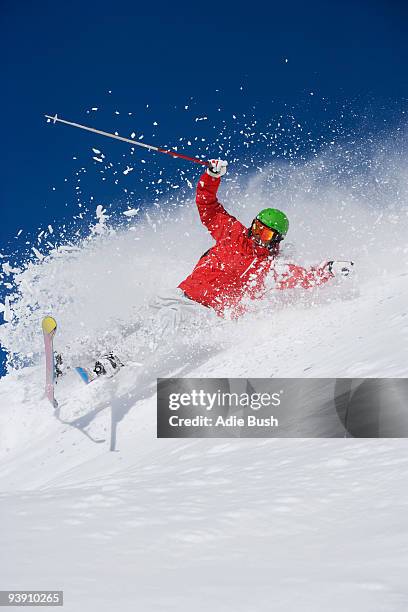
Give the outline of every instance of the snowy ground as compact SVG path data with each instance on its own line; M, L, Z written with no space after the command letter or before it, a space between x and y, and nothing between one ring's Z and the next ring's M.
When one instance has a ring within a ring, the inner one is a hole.
M132 331L134 307L142 309L159 284L174 286L208 244L208 237L190 221L196 217L190 207L179 213L189 231L180 237L180 217L156 231L153 242L136 225L122 232L102 232L71 252L61 250L17 275L18 297L11 304L10 322L1 329L2 343L28 364L1 379L0 441L1 557L0 589L65 589L65 610L95 612L107 610L277 610L378 612L405 611L408 605L406 571L408 556L406 472L408 461L405 440L156 440L156 376L175 374L194 377L406 376L408 359L408 274L406 268L406 210L389 229L390 241L387 249L378 249L377 221L383 214L352 201L356 232L338 237L339 212L330 217L330 204L341 196L325 192L326 209L321 198L294 238L298 245L314 232L307 226L326 213L319 239L296 260L351 257L356 260L357 277L312 293L272 297L270 304L239 322L220 323L190 344L151 360L148 370L131 363L117 377L85 387L70 372L57 388L62 420L79 420L80 430L57 420L43 395L40 321L43 314L54 313L59 321L58 348L69 355L85 359L114 339L122 343ZM109 452L112 414L116 422L114 452ZM300 203L292 215L302 218ZM181 237L188 247L180 250Z
M29 491L1 493L3 559L1 582L3 588L56 588L64 590L66 610L192 610L316 610L401 611L407 608L406 568L408 539L405 526L408 501L404 479L408 461L404 442L348 441L208 441L158 441L136 433L125 454L82 458L83 464L52 477L44 475L44 483Z

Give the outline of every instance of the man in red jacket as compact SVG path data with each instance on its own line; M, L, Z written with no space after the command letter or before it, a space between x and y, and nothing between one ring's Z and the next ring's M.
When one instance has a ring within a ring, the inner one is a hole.
M215 241L215 245L202 255L191 274L176 289L154 299L149 306L152 315L151 330L154 343L146 347L147 352L169 341L180 328L198 327L200 322L209 325L212 315L235 318L245 313L250 302L264 297L268 290L265 285L266 278L271 279L275 288L281 290L298 287L309 288L321 285L338 274L346 276L350 273L353 262L342 262L328 261L319 266L307 269L293 264L285 264L279 273L274 264L279 252L280 243L284 239L289 227L288 219L283 212L272 208L263 209L248 228L227 212L216 198L221 178L227 171L227 162L220 160L210 160L208 168L198 181L196 201L201 220ZM95 365L93 373L111 376L118 371L121 360L113 353L103 356Z
M277 209L263 209L248 228L227 212L217 199L217 193L220 183L220 179L227 171L227 162L219 160L210 160L208 169L201 177L198 183L196 201L201 220L215 240L215 244L200 258L192 273L178 286L188 298L213 309L220 315L224 315L227 311L236 317L244 313L250 300L262 298L266 293L265 280L268 275L273 275L275 287L280 290L298 287L309 288L324 284L337 273L348 275L353 262L325 262L318 267L307 269L297 265L287 264L283 273L278 273L274 267L274 261L279 253L280 242L285 238L289 225L286 215Z
M198 181L196 201L201 220L215 241L215 245L202 255L191 274L175 289L162 296L158 296L150 303L156 337L163 339L170 337L182 327L196 326L199 321L205 325L213 314L230 318L237 318L246 312L251 301L258 300L267 295L271 285L279 291L299 287L307 289L321 285L337 275L347 276L352 268L353 262L328 261L318 266L307 269L293 264L281 264L275 267L275 260L279 253L280 242L284 239L289 227L288 219L282 211L268 208L261 211L248 228L227 212L216 198L221 178L227 171L227 162L220 160L210 160L208 168Z

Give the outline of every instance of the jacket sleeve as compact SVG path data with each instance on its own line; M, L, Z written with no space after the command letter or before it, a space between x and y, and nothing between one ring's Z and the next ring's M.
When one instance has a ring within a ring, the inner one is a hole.
M196 194L196 202L201 221L209 231L213 238L217 241L228 236L235 224L242 225L235 218L227 212L217 199L217 193L220 182L220 178L214 178L204 172L198 183Z
M282 290L300 287L307 289L325 284L329 279L334 277L328 268L328 262L324 262L318 266L309 268L304 268L300 266L292 264L285 264L283 269L275 269L275 278L276 288Z

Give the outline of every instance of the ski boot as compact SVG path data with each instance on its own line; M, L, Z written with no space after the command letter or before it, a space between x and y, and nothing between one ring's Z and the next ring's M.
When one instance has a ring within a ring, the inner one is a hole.
M116 355L111 352L99 358L94 365L93 368L75 367L77 373L86 384L88 384L100 376L113 377L124 365Z
M105 375L109 377L113 377L119 370L124 365L117 356L111 352L101 357L94 365L93 372L98 376Z

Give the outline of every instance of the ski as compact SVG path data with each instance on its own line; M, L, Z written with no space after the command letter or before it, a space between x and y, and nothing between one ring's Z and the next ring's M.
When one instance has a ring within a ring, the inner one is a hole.
M45 392L48 399L56 410L58 403L55 397L56 366L53 345L53 340L56 332L57 326L56 320L50 316L45 316L42 321L42 326L44 341L46 364L46 377Z
M98 377L98 375L90 369L78 366L74 368L76 369L75 370L85 384L88 384L94 380Z

